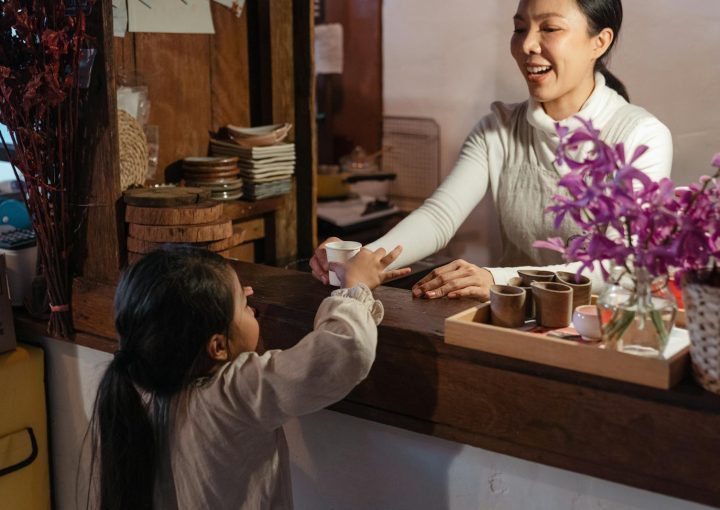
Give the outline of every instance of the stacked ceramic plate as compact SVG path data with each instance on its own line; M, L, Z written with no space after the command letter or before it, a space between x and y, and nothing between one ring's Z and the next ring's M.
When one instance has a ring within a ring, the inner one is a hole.
M243 179L239 177L238 158L233 156L220 157L214 156L212 157L188 157L183 160L183 175L185 182L188 186L199 187L210 191L210 198L217 200L229 200L241 198L243 191Z
M231 139L210 139L210 153L214 156L233 156L238 158L239 174L243 181L243 199L254 200L290 193L292 186L292 177L294 173L295 161L295 148L293 143L276 142L271 145L249 146L238 143L239 138L236 136ZM228 125L228 133L231 133L230 129Z

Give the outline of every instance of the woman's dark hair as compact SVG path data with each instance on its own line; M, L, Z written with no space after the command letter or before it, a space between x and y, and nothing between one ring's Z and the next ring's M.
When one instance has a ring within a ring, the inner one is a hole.
M202 372L202 365L209 365L205 347L213 334L227 332L234 313L234 296L229 264L222 257L204 249L169 245L147 255L124 272L118 285L115 297L115 324L119 337L119 348L100 382L91 424L93 452L91 474L99 454L99 509L104 510L151 510L157 468L166 452L170 400Z
M610 47L601 58L596 61L595 70L600 72L604 75L607 85L614 90L629 102L629 97L627 90L623 83L607 69L607 61L620 33L623 17L623 10L621 0L576 0L579 8L587 18L591 36L596 35L605 28L611 28L614 34L614 37Z

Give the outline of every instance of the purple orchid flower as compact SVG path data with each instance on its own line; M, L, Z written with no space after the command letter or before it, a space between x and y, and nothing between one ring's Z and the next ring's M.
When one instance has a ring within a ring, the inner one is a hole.
M571 218L584 233L567 243L558 237L536 242L532 246L561 253L567 261L581 262L579 273L598 264L606 279L608 275L602 262L646 268L654 276L665 274L672 269L689 270L702 269L715 261L720 252L720 183L716 180L720 172L720 152L713 157L711 164L719 169L715 177L706 177L686 188L677 189L671 179L665 179L655 182L637 166L637 162L648 149L645 145L629 149L621 142L612 147L603 141L590 120L576 117L581 125L574 131L557 123L555 127L560 141L556 151L556 164L570 169L558 182L561 192L554 196L546 211L554 215L554 227L559 228L566 218Z

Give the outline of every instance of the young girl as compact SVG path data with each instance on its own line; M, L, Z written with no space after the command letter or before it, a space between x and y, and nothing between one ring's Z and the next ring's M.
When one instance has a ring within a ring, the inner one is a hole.
M242 285L225 259L208 251L186 247L168 247L147 255L123 274L115 295L116 324L120 345L99 386L92 425L94 460L99 457L99 473L94 482L101 510L190 509L292 509L288 451L281 426L291 418L316 411L341 399L367 375L374 359L377 328L383 314L382 304L374 299L370 290L380 284L382 271L401 253L399 247L387 255L383 249L361 252L338 271L345 285L323 301L315 317L315 329L292 348L256 354L260 328L247 299L254 291Z

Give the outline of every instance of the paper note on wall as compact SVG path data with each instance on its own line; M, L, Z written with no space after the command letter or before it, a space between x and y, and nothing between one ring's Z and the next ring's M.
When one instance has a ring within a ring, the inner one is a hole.
M129 23L128 30L132 32L178 33L213 34L214 29L210 7L210 0L128 0L128 19Z
M127 0L112 0L113 26L113 32L115 37L124 37L127 29L128 16L127 11Z
M214 1L231 9L231 10L236 17L240 17L246 0L214 0Z
M316 25L315 30L315 70L316 74L341 74L343 70L343 28L341 24L337 23Z

